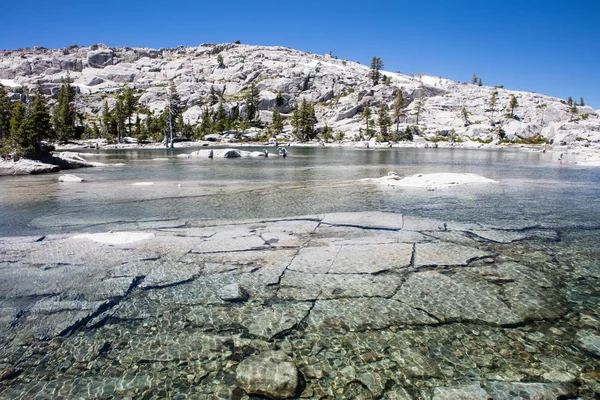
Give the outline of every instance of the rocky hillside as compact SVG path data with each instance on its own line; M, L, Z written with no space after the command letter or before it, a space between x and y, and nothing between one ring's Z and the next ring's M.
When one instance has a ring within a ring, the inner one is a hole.
M46 95L56 97L63 78L69 73L79 91L78 107L85 110L91 118L100 113L105 100L114 105L114 96L127 84L141 92L140 105L151 110L163 110L167 102L167 93L170 82L174 83L186 109L184 120L193 125L197 124L212 85L221 96L228 109L237 106L245 110L241 91L254 83L260 91L260 118L266 122L270 121L278 92L284 97L284 103L279 110L288 115L296 102L306 99L315 104L319 127L328 126L350 138L354 137L364 125L360 117L362 109L369 103L376 120L377 109L382 102L391 107L397 90L402 87L408 102L407 117L401 120L401 128L416 123L416 100L424 88L424 107L418 121L423 137L441 140L449 138L483 141L497 140L499 131L510 141L534 139L546 140L557 146L566 144L595 146L600 143L600 112L588 106L577 107L576 114L564 100L530 92L521 92L457 82L442 78L423 75L413 76L383 71L390 84L373 85L368 76L369 67L330 56L306 53L283 47L250 46L237 44L204 44L198 47L182 47L158 50L146 48L111 48L101 45L50 50L41 47L0 52L0 83L9 87L32 87L40 83ZM488 103L493 91L497 91L497 104L494 110L495 127L491 126L492 110ZM515 96L519 105L514 111L515 119L507 116L511 95ZM468 124L464 118L465 110L468 114Z

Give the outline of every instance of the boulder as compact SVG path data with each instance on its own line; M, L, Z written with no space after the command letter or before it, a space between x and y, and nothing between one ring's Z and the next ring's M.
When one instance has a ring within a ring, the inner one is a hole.
M299 372L293 360L285 353L281 351L269 351L256 355L252 356L246 359L239 364L236 371L236 385L250 395L259 395L277 399L282 399L291 398L295 396L299 388Z
M70 174L60 175L58 181L60 182L75 183L79 183L84 181L84 179L78 176Z
M30 160L21 160L17 162L7 161L0 161L0 176L11 175L17 175L38 174L43 173L56 172L60 171L60 167L56 165L38 162Z
M237 283L233 283L228 285L227 285L218 290L217 294L222 300L230 302L245 302L248 298L248 294L244 288Z
M109 65L113 65L113 59L114 55L112 50L108 49L103 49L101 50L97 50L88 52L87 58L89 66L95 68L103 68Z

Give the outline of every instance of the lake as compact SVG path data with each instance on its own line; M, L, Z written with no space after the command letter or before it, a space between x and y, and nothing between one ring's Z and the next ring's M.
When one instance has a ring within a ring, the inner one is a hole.
M0 400L67 399L241 399L299 397L309 399L593 399L600 393L600 169L559 162L554 154L523 150L289 148L289 157L210 159L177 157L194 149L114 150L86 152L88 160L110 164L105 167L68 171L86 179L83 183L58 183L58 174L0 178ZM445 172L478 174L498 182L438 188L394 188L363 180L382 177L392 171L401 176Z
M83 184L57 183L57 174L0 178L0 235L5 236L103 230L103 224L124 221L162 219L213 219L266 218L334 212L375 210L498 225L590 226L600 224L600 169L561 164L550 154L513 150L407 149L305 148L291 147L289 157L222 159L177 158L178 154L190 153L193 149L157 149L88 151L88 160L111 164L125 163L121 166L68 171L87 179ZM497 185L456 187L434 191L420 189L391 189L359 181L365 178L379 178L391 171L406 176L419 173L449 172L478 174L499 181ZM154 182L153 186L135 186L135 182Z

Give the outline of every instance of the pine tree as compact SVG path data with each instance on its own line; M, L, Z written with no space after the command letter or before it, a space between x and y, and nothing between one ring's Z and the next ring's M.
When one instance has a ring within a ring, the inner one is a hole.
M217 61L218 65L219 68L223 68L224 66L224 62L223 58L221 54L220 53L217 57Z
M393 112L392 116L396 125L395 133L397 138L399 135L399 129L400 119L406 117L406 112L405 110L406 106L406 102L404 96L403 89L399 89L397 93L393 105Z
M211 85L211 87L209 91L209 97L208 95L210 105L215 105L218 101L218 97L213 85Z
M260 94L254 83L253 83L248 90L246 94L244 99L246 103L246 116L248 121L254 121L255 117L257 116L260 99Z
M125 128L125 122L128 118L123 100L123 99L119 97L116 102L114 110L112 112L112 116L113 120L116 124L117 132L117 143L121 143L123 135Z
M377 57L373 57L371 62L369 76L373 84L373 85L377 85L379 83L381 75L380 70L383 69L383 63L381 59Z
M174 146L174 139L178 131L177 127L182 124L177 124L178 119L181 113L181 101L179 95L173 82L171 82L168 100L169 102L165 110L167 113L164 118L166 124L165 137L165 146L173 148Z
M199 126L199 134L200 138L204 138L204 137L212 132L212 120L208 110L208 108L206 108L202 114L201 118L201 122Z
M511 96L509 106L511 110L511 117L514 117L514 111L519 105L517 99L514 94L512 95Z
M216 115L216 118L214 126L215 130L217 133L221 133L227 130L228 124L228 116L224 106L222 102L219 105Z
M470 124L469 115L471 115L471 114L464 105L461 110L461 118L462 118L464 122L464 126L469 126Z
M573 105L573 100L571 96L569 96L567 102L568 105L571 106Z
M387 106L381 102L379 109L378 116L378 122L380 134L380 141L389 141L389 129L391 122L388 112Z
M420 116L424 109L425 103L425 89L423 84L421 81L418 98L415 101L415 106L413 110L414 114L416 117L416 124L418 127Z
M273 131L275 135L280 134L283 129L283 121L280 113L278 109L276 108L273 113L272 124Z
M123 106L123 111L126 116L127 114L128 125L127 123L128 129L128 135L131 136L131 129L132 123L131 119L132 115L136 112L139 98L135 94L134 90L127 85L124 90L120 93L119 98L120 96Z
M490 98L488 102L488 106L490 107L491 115L491 126L495 126L494 117L495 108L497 103L497 96L498 94L496 90L493 90L490 96Z
M307 102L304 98L300 106L295 105L292 118L292 125L294 128L294 132L300 141L308 141L316 137L315 127L317 120L313 105Z
M372 112L368 103L367 103L363 109L363 111L360 118L365 120L366 126L365 133L367 137L367 140L369 140L373 137L374 133L374 131L372 127L373 123L372 116Z
M285 102L285 100L282 94L280 93L278 93L276 97L276 107L279 108L283 106Z
M8 148L17 156L21 156L23 152L19 145L23 136L24 136L23 127L25 121L26 113L26 106L22 102L18 101L13 105L11 114L10 125L10 132L9 137L7 141Z
M76 120L75 103L76 90L71 84L70 74L69 76L68 73L66 79L63 79L61 88L59 92L58 99L53 112L52 121L57 138L60 142L65 143L69 140L75 137L75 124Z
M474 73L472 77L471 83L474 84L476 84L477 83L479 78L478 77L475 73Z
M5 88L0 83L0 146L2 146L3 142L8 139L10 132L10 122L13 105L11 101Z
M19 145L24 151L24 156L31 158L38 158L41 154L41 143L42 139L52 136L52 130L51 117L46 106L39 96L33 96L30 100L30 111L26 116L22 128L22 136Z
M576 102L573 102L569 110L571 115L571 117L570 121L574 121L577 114L578 113L577 104Z
M585 106L584 98L582 97L580 97L579 107L580 106L582 107Z
M478 81L478 85L479 87L483 86L482 81L482 80L480 77Z

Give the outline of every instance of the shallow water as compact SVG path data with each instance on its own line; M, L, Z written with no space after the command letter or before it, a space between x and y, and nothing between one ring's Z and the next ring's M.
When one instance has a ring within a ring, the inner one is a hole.
M513 150L407 149L366 150L349 148L292 148L288 158L201 159L175 157L193 151L188 149L126 150L90 151L88 159L112 164L126 163L122 166L70 171L86 179L84 184L57 183L57 174L0 178L0 236L102 230L103 223L171 218L182 219L209 219L268 218L342 211L361 211L376 210L472 222L513 225L600 225L600 169L561 164L550 154ZM403 176L419 173L460 172L474 173L500 181L497 185L473 185L430 191L423 189L392 189L359 181L365 178L375 178L386 175L391 170ZM150 186L135 186L135 182L155 182Z

